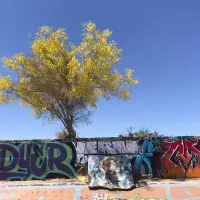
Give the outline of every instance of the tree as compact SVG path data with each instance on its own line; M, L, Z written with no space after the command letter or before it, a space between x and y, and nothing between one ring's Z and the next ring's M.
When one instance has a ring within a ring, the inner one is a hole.
M63 139L71 138L71 135L67 132L65 131L67 130L64 130L56 132L56 139L60 139L65 140ZM77 137L78 137L77 133L76 136Z
M164 136L155 131L153 132L150 131L146 128L141 128L139 131L135 132L133 131L133 127L129 127L127 130L127 132L123 134L120 134L119 137L134 137L138 138L139 137L143 138L148 137L161 137Z
M62 140L67 138L69 135L66 131L58 131L60 132L56 132L56 139L62 139Z
M129 86L137 84L138 80L132 80L132 69L127 69L125 75L120 74L113 66L120 60L122 51L119 49L114 41L108 40L112 33L108 29L101 31L97 30L96 25L91 22L83 24L83 33L82 40L78 45L71 44L67 42L67 36L65 30L61 29L54 30L48 26L44 26L39 29L34 40L31 45L32 55L28 56L23 53L16 54L10 57L4 57L2 60L5 66L16 72L17 78L6 76L1 76L0 81L0 103L13 103L17 98L21 100L22 105L27 106L32 108L37 118L44 118L49 121L60 120L71 137L75 137L75 133L74 126L81 123L91 123L91 109L97 107L97 101L102 97L108 100L113 96L127 101L130 97L129 92Z

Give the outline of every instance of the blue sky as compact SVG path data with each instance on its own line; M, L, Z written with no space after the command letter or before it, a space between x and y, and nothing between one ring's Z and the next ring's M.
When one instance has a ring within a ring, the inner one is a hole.
M75 43L80 41L82 28L81 23L90 20L96 23L99 29L103 29L108 28L112 30L113 34L112 38L118 43L118 47L123 48L123 60L116 66L120 71L128 67L135 70L134 77L140 81L139 85L135 86L131 89L132 95L132 99L128 102L121 101L116 99L107 102L103 100L98 102L98 107L93 117L93 123L89 126L81 126L76 129L82 137L116 136L124 131L132 125L136 131L144 126L152 130L156 130L165 135L199 135L200 131L200 41L200 1L170 0L166 1L154 0L129 0L125 1L119 0L108 0L94 1L90 0L78 1L59 0L55 1L51 0L36 0L32 1L22 0L7 0L0 2L0 57L9 56L18 52L23 52L30 53L30 43L33 39L34 34L39 26L44 25L52 26L55 28L65 28L68 34L69 40ZM0 139L37 139L35 138L47 139L55 137L55 132L61 129L61 124L57 123L50 125L46 124L41 120L37 120L30 114L30 110L22 108L17 104L11 105L0 105ZM5 70L0 63L0 71L5 73Z

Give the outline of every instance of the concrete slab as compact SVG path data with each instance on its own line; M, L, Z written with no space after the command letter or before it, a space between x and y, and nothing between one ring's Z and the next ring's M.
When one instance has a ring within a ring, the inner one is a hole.
M157 181L143 180L139 182L139 187L134 189L130 191L121 191L97 190L90 190L87 185L88 184L81 183L76 180L50 180L48 181L40 181L8 182L0 182L0 200L137 200L177 200L181 200L179 199L188 200L200 200L200 180L188 181L184 182L180 180L168 180Z

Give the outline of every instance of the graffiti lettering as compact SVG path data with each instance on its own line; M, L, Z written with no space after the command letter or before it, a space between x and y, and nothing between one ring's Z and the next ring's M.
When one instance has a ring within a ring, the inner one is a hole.
M75 147L76 147L77 159L77 163L79 163L83 164L87 162L87 156L90 155L112 155L131 154L138 154L138 145L137 141L133 141L114 141L96 142L80 142L74 143Z
M179 139L175 139L177 140L168 141L164 141L163 144L163 155L161 161L163 169L161 171L161 175L164 177L199 177L199 170L200 168L199 163L200 153L198 145L199 140Z
M133 153L131 154L137 153L138 149L137 141L105 141L103 142L79 142L75 143L77 153L82 154L88 155L105 154L116 154L114 155L121 154Z
M172 162L176 165L178 165L178 162L184 163L183 166L184 168L190 162L192 158L193 157L191 153L189 153L189 150L198 156L200 156L200 151L194 146L197 145L197 141L180 140L175 142L170 142L164 141L164 145L165 147L169 147L169 149L167 153L169 154L170 160ZM176 160L176 155L179 158L177 159ZM185 163L186 165L184 165Z
M73 167L76 156L74 148L72 143L50 142L52 143L47 143L29 144L25 143L9 144L0 144L0 180L20 180L41 179L45 179L49 175L57 174L62 175L68 177L74 177L74 167Z

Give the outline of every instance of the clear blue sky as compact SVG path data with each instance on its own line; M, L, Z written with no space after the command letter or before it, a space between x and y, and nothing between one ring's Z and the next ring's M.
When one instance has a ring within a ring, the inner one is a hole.
M132 126L137 130L144 126L152 130L156 130L166 135L199 135L200 131L200 19L200 0L189 1L181 0L170 0L166 1L156 0L129 0L125 1L119 0L103 0L99 1L87 0L74 1L62 0L36 0L32 1L22 0L8 0L0 2L0 57L5 56L9 56L18 52L25 52L30 53L29 42L33 39L33 35L39 26L44 25L49 25L55 28L66 28L70 41L75 42L80 41L81 29L81 23L90 20L95 22L100 29L110 28L113 32L113 38L123 50L123 58L117 67L120 70L128 67L135 70L134 77L140 80L140 84L132 88L132 101L126 102L114 99L111 101L100 101L97 109L93 117L93 124L89 126L81 126L77 129L80 135L85 137L116 136L126 130L127 127ZM56 131L60 130L61 124L45 125L42 120L37 120L30 114L30 110L22 108L17 104L12 105L0 105L0 139L15 139L54 138ZM0 64L0 72L5 71Z

